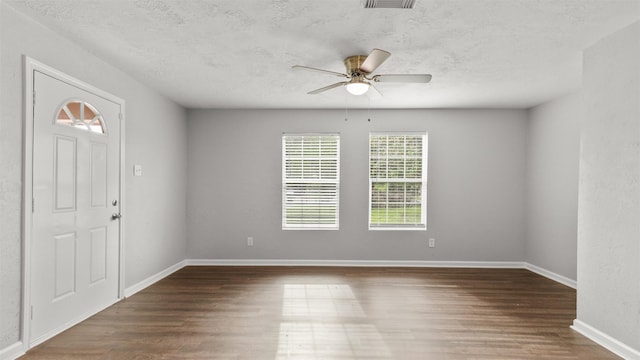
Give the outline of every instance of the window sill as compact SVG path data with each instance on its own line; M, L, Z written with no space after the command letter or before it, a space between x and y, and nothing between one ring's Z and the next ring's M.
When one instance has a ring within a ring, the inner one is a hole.
M428 229L425 227L373 227L369 226L368 230L373 231L425 231Z
M319 231L317 230L324 231L336 231L340 229L337 227L285 227L287 228L282 228L283 231L287 231L294 230L294 231L298 230L304 230L302 231L310 230Z

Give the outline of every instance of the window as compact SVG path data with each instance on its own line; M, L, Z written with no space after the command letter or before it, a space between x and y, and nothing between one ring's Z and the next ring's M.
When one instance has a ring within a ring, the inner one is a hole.
M339 226L339 134L283 134L282 139L283 158L282 173L283 190L282 223L283 229L322 229L337 230Z
M426 195L427 133L371 133L369 139L369 230L426 230Z
M56 124L61 124L75 127L79 129L86 130L97 133L105 133L104 121L102 117L94 107L88 103L81 101L73 100L64 104L59 110L55 120Z

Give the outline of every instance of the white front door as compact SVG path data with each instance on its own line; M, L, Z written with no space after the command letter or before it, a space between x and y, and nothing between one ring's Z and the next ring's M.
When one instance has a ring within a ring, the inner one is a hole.
M31 247L31 305L30 346L39 343L114 303L119 298L120 224L120 131L121 105L34 69L33 180L33 207Z

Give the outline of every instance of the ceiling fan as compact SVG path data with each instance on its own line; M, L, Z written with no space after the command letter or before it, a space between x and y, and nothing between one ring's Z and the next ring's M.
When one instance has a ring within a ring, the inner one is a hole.
M331 89L341 86L345 86L348 92L354 95L361 95L366 93L370 88L380 94L373 84L377 82L416 83L429 83L432 77L430 74L381 74L370 76L391 54L387 51L375 48L371 51L369 55L355 55L345 58L344 62L346 69L346 73L342 73L305 66L297 65L292 66L293 69L308 70L346 78L349 81L343 81L308 92L308 94L318 94Z

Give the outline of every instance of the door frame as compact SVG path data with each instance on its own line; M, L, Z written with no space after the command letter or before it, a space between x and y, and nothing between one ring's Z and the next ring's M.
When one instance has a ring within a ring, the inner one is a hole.
M95 87L25 55L23 59L24 80L23 87L24 91L23 100L23 201L22 228L22 286L21 337L22 347L25 351L38 344L31 344L30 331L31 309L31 269L32 261L31 256L33 215L33 191L34 115L34 71L40 72L68 84L120 105L119 159L119 191L120 213L126 214L124 197L125 181L125 161L124 157L125 131L125 100ZM118 284L118 301L124 298L124 275L125 270L124 259L124 233L125 217L119 219Z

